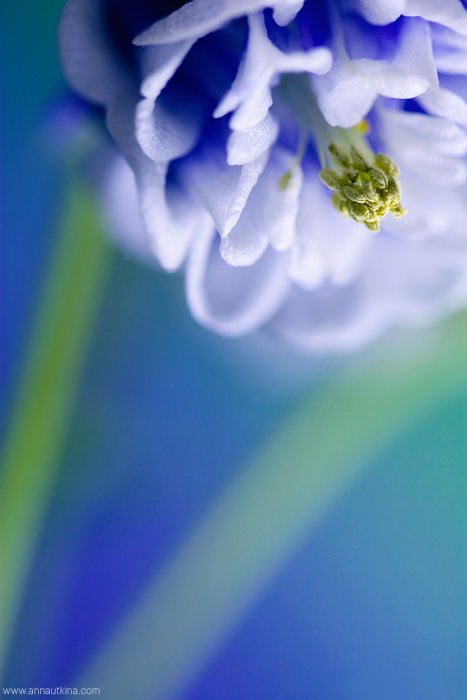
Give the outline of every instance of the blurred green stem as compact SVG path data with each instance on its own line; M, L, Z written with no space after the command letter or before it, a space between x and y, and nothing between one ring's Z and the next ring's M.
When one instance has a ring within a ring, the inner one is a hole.
M158 571L139 600L134 603L78 681L83 686L100 688L103 698L116 700L174 700L187 690L260 594L264 587L306 539L317 522L375 455L421 414L455 390L465 387L467 376L466 319L463 313L449 320L443 328L424 338L402 355L389 346L385 353L372 350L357 356L344 371L305 401L258 451L189 533L162 570Z
M71 416L79 379L101 301L111 257L110 247L100 233L93 198L79 182L70 182L57 246L51 261L23 369L17 396L4 444L2 477L0 497L0 606L2 663L6 662L6 655L51 491L54 485Z

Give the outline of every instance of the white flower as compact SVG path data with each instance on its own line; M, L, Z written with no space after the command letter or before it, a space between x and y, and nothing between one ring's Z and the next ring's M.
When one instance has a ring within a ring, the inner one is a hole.
M68 81L81 95L105 108L107 126L124 157L116 152L103 185L103 200L115 238L139 255L155 256L162 268L172 272L184 264L188 304L195 318L213 330L231 337L247 333L265 324L306 350L322 352L351 350L365 344L394 325L427 323L467 303L467 199L465 191L467 139L467 13L459 0L360 0L323 2L288 0L197 0L168 8L176 10L136 29L145 29L134 38L114 29L139 18L140 0L114 5L112 0L67 0L60 27L62 61ZM392 164L374 157L377 150L389 155L399 165L403 215ZM321 180L335 191L334 197Z

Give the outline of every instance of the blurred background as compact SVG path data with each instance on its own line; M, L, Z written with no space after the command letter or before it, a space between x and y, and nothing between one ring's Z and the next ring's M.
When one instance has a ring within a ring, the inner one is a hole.
M244 470L261 445L270 443L299 407L355 360L351 358L329 360L304 358L277 344L264 333L244 340L224 340L197 326L186 309L182 275L167 275L142 266L115 250L59 466L40 528L7 659L4 686L72 686L112 636L126 611L137 605L203 517ZM312 700L464 700L467 696L467 394L464 380L419 412L368 458L320 514L256 586L254 595L210 645L203 660L174 694L184 700ZM55 33L63 0L5 0L2 7L2 242L2 380L1 429L5 433L50 255L59 235L67 187L58 124L51 116L67 91L58 62ZM413 353L433 336L408 331L396 341ZM152 643L150 636L141 640L141 658ZM136 690L127 700L143 700ZM102 684L100 697L110 698Z

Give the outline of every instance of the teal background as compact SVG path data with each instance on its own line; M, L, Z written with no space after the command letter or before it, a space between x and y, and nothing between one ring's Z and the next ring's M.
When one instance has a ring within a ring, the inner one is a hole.
M185 307L182 278L146 269L117 253L83 377L60 470L42 531L11 651L5 685L44 686L69 685L104 640L129 604L138 599L148 578L155 575L189 529L235 475L256 446L273 434L302 398L335 373L343 361L311 361L278 349L266 368L254 342L219 340L194 324ZM463 700L467 695L467 549L466 504L467 410L465 386L461 386L447 399L430 407L383 451L334 505L276 578L265 585L261 598L183 697L187 700L281 700L285 698L323 700L415 700ZM66 90L58 65L55 37L61 2L7 2L2 7L2 326L2 426L8 414L48 257L53 245L63 196L60 139L51 138L49 125L55 102ZM274 362L276 379L265 380Z

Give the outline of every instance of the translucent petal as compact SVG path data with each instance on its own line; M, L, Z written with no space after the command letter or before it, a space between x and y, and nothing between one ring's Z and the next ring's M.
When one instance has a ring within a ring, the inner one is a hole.
M214 117L219 118L231 112L235 112L230 121L230 127L235 130L249 130L265 118L272 103L270 87L277 83L277 76L282 73L300 73L304 72L323 73L330 69L332 56L329 50L323 47L304 52L283 53L268 38L263 18L258 15L250 15L249 20L249 36L247 50L234 83L229 91L220 102L214 113Z
M251 128L243 131L233 131L228 138L227 147L227 161L229 165L242 165L255 159L272 146L276 140L279 132L279 126L277 121L268 113L264 120L263 120Z
M467 104L461 97L454 92L442 87L436 89L430 88L425 92L417 97L418 101L424 109L434 115L451 119L461 124L467 124Z
M406 7L403 13L407 16L419 16L431 22L435 22L441 24L450 28L462 35L467 36L467 13L460 0L406 0Z
M228 235L239 219L251 193L266 165L269 156L268 152L263 153L256 159L242 166L228 166L222 150L207 147L205 150L185 160L180 167L180 174L187 188L203 205L209 211L215 226L222 237Z
M231 267L220 257L216 243L216 233L211 226L199 231L188 258L186 272L186 290L188 303L193 316L202 324L223 335L230 336L239 336L255 330L271 318L284 301L289 290L290 284L284 272L282 257L271 250L267 251L255 265L248 267Z
M61 15L58 34L62 67L68 82L82 96L91 101L104 106L118 93L132 84L131 76L110 46L102 24L100 3L95 0L68 0Z
M166 186L168 162L155 162L145 155L136 140L134 133L134 113L138 96L133 92L120 94L119 98L112 101L107 110L107 126L134 172L137 185L139 202L142 219L150 247L163 267L170 271L177 269L185 258L189 245L201 222L207 218L207 214L176 185Z
M369 22L376 25L386 25L396 20L403 12L406 6L406 0L354 0L350 5L354 10L358 12Z

